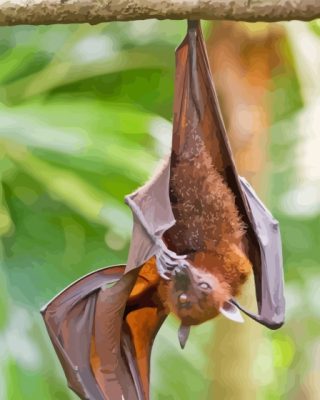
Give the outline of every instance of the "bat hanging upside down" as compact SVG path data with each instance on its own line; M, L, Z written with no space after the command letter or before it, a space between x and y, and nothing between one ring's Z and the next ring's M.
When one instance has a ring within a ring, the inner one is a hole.
M149 400L150 356L155 336L169 313L174 313L181 322L178 334L181 347L185 346L191 326L196 325L222 314L231 320L242 322L240 310L258 322L272 329L277 329L283 324L285 310L280 232L277 222L263 205L247 182L237 174L213 86L204 42L199 21L189 21L187 35L176 51L176 69L172 147L170 158L166 160L161 170L148 182L125 199L132 211L134 220L132 237L126 264L103 268L83 277L68 287L43 307L42 312L49 335L63 367L70 387L84 400ZM258 313L254 314L241 306L235 299L252 270L254 274Z
M239 322L243 322L240 312L230 301L233 297L238 295L242 286L253 269L250 262L244 253L242 241L245 231L245 227L236 206L234 196L222 177L214 167L210 155L203 146L197 146L197 154L182 158L176 157L171 168L170 189L170 197L173 213L176 221L175 225L165 233L164 239L169 248L180 255L186 255L187 266L181 261L179 266L174 268L170 280L162 279L159 285L159 295L167 310L172 312L182 321L179 333L180 345L184 347L191 325L197 325L221 314L230 319Z

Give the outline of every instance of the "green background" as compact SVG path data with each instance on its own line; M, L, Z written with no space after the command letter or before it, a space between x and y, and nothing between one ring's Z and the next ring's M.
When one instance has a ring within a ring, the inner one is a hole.
M76 399L68 388L44 327L38 310L64 287L87 272L108 265L125 262L132 226L130 210L123 203L124 195L133 191L147 179L170 147L174 72L174 50L184 36L186 22L151 21L92 25L37 27L8 27L0 29L0 230L1 239L0 298L0 399ZM255 373L260 399L318 399L320 395L320 288L320 197L319 170L300 164L304 159L308 163L320 149L318 122L320 89L317 72L320 68L320 22L290 23L284 25L287 31L286 46L280 50L292 66L293 76L273 75L274 89L270 94L273 120L269 132L268 160L271 173L267 196L270 209L279 220L283 236L287 307L287 324L278 332L263 331L261 346L256 350ZM194 329L186 349L181 352L177 338L177 321L170 317L157 338L152 363L152 399L207 399L210 380L209 368L214 359L208 359L207 350L214 338L214 321ZM304 52L298 44L299 35L303 35L303 46L311 51ZM209 34L212 25L204 23L204 31ZM311 387L310 391L301 390L306 385Z

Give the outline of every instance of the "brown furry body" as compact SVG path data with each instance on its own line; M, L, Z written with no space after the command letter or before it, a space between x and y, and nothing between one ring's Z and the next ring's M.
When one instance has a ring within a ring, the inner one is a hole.
M222 242L240 244L244 231L244 226L235 205L234 196L217 170L213 167L211 158L205 148L190 160L177 161L171 171L170 188L170 199L176 223L166 234L169 246L175 249L178 254L186 254L201 251L215 251L217 246Z
M169 247L179 254L187 254L189 263L194 267L197 282L209 282L213 290L198 292L193 308L180 310L177 301L177 294L172 283L163 283L160 287L160 295L166 303L168 308L182 319L187 318L189 323L196 324L213 317L217 315L220 307L232 297L238 294L242 285L251 271L251 266L250 262L242 250L241 242L245 232L245 228L235 204L234 196L222 177L214 167L210 156L204 147L190 159L177 160L171 171L170 188L170 197L176 224L166 232L165 239ZM196 303L202 301L200 309Z

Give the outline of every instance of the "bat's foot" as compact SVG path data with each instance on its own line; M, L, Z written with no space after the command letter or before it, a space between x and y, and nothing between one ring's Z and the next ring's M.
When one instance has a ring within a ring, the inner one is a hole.
M173 274L176 269L181 267L181 262L186 259L187 255L179 255L172 251L168 249L166 245L160 238L157 243L158 247L158 250L156 254L156 259L157 269L159 274L163 279L167 280L171 280Z

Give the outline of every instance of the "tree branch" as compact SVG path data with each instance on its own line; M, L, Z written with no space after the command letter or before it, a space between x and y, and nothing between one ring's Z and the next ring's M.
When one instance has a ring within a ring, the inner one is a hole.
M10 25L29 24L34 25L64 23L88 23L95 24L110 21L123 21L155 18L162 19L219 19L253 21L275 21L296 19L301 20L310 20L320 17L320 0L315 0L0 0L0 26Z

